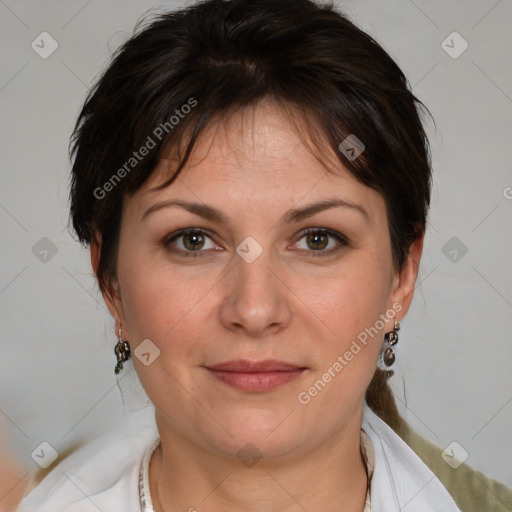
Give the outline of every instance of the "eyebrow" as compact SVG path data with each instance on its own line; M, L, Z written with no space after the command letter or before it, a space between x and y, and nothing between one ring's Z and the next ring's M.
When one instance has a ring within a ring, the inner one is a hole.
M337 207L348 208L360 213L369 221L370 219L369 215L365 208L358 204L339 199L328 199L300 208L294 208L284 213L279 222L289 224L299 222L320 212L332 208ZM180 207L194 214L214 222L225 225L229 225L229 220L221 211L211 206L201 203L176 200L167 200L155 204L146 211L141 218L142 221L150 214L165 208L176 206Z

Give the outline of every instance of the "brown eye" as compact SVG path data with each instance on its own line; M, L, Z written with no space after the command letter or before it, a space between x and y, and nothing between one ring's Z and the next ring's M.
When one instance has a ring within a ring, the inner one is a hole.
M321 232L315 232L311 233L307 233L306 238L307 242L312 249L318 250L325 249L328 245L329 239L328 241L329 236Z
M348 246L348 241L346 237L340 233L334 231L323 229L308 229L299 240L305 239L305 247L300 247L299 241L295 244L299 250L303 250L312 253L316 252L319 254L310 254L313 256L317 256L328 255L339 250L344 246Z
M217 250L218 246L213 241L210 235L209 235L204 231L199 229L189 228L175 233L163 240L163 244L166 249L175 254L186 256L201 256L206 255L208 249Z
M182 235L185 247L190 250L201 249L203 246L205 241L205 237L198 231L192 232Z

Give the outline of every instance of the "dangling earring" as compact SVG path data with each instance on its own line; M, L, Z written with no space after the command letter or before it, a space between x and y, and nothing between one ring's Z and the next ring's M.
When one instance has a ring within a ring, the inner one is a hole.
M378 368L383 371L388 371L395 361L395 354L392 348L398 341L398 330L400 330L400 325L399 321L395 318L394 322L394 326L393 330L385 334L384 342L382 348L379 358L378 363Z
M117 375L123 368L123 362L127 361L130 357L130 347L128 341L122 339L122 331L120 327L118 337L118 342L115 347L114 351L117 359L117 363L115 367L115 374Z

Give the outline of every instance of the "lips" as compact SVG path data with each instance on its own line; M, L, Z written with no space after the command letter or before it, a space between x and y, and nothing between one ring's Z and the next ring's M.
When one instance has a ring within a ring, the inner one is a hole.
M275 360L252 361L246 360L237 360L235 361L231 361L219 364L209 367L210 369L220 371L222 371L252 373L281 371L289 371L296 370L302 367L295 365L281 361Z
M231 386L240 390L251 392L265 392L287 383L300 376L307 368L281 361L275 360L252 361L244 360L237 360L235 361L229 361L206 368L212 376Z

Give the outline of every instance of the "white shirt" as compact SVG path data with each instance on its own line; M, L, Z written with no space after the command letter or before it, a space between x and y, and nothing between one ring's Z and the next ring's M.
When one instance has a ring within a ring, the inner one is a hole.
M141 474L146 474L146 481L141 482L150 503L149 488L147 481L147 468L151 452L159 438L153 416L139 420L136 429L128 427L101 437L84 445L57 465L23 500L17 512L124 512L141 512L139 481ZM370 440L373 447L374 462L369 495L371 503L371 512L460 512L453 500L436 477L419 458L399 437L392 429L373 413L365 403L363 415L362 428ZM370 512L368 500L364 512ZM195 507L200 510L199 503Z

